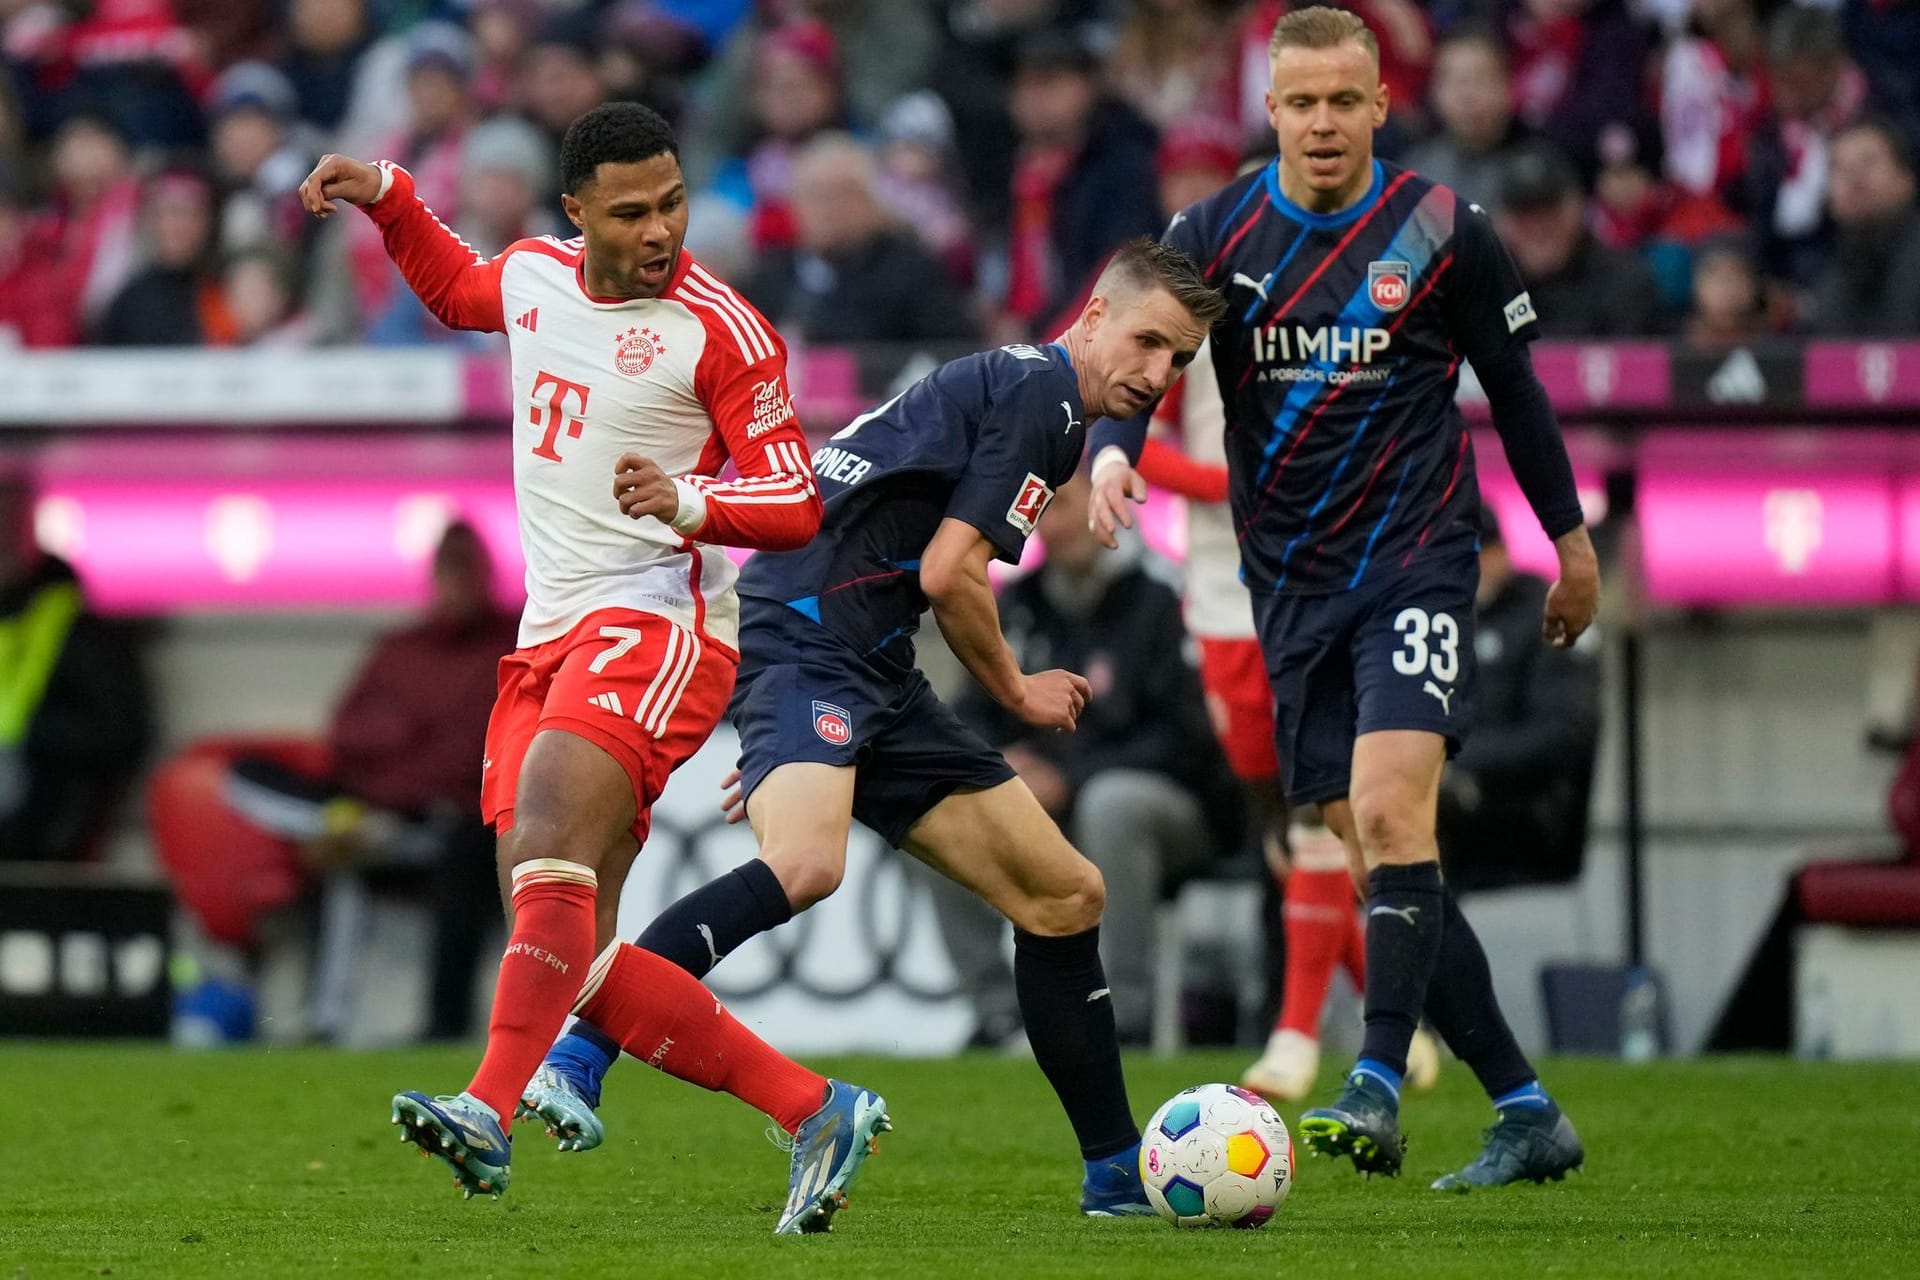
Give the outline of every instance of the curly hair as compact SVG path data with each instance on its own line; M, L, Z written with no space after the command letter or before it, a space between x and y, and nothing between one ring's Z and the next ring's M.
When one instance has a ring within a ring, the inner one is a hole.
M654 110L636 103L610 101L585 112L569 126L561 145L562 190L572 195L593 178L602 163L637 163L664 153L679 158L678 143L668 122Z

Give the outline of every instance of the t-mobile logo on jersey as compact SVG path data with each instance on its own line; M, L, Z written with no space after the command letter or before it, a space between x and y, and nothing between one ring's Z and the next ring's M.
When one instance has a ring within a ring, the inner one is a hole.
M506 948L505 956L509 957L519 954L539 962L544 963L564 974L569 971L569 966L552 952L529 943L515 941Z
M531 451L537 456L557 462L562 460L555 446L562 429L569 438L579 438L584 428L583 417L569 415L566 404L570 396L577 400L577 414L585 415L590 390L588 386L562 378L544 370L536 374L532 390L534 403L530 408L530 424L543 432L542 441ZM550 391L543 401L542 389Z

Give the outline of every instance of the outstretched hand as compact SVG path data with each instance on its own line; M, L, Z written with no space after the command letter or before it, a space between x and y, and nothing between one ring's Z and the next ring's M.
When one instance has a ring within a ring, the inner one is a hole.
M1133 528L1134 518L1129 504L1145 503L1148 496L1147 482L1125 459L1118 447L1103 451L1102 456L1096 460L1092 475L1092 489L1089 502L1089 527L1103 545L1113 550L1119 546L1117 528Z
M297 189L305 211L318 218L325 219L336 211L335 200L363 206L373 203L379 197L382 181L381 171L373 164L338 154L326 154Z
M746 820L747 816L741 783L742 775L740 770L736 768L728 773L722 780L721 785L724 792L720 806L727 824L737 824Z

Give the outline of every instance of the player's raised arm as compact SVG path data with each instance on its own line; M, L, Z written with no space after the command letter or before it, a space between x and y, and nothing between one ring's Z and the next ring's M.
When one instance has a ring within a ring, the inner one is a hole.
M505 326L499 281L506 254L489 261L479 255L441 222L416 195L412 177L405 169L386 161L371 163L332 153L323 157L299 188L300 200L309 213L318 218L330 217L341 201L361 207L381 230L386 249L412 290L439 320L453 328L499 332Z
M921 558L920 585L932 606L936 621L956 656L990 696L1029 725L1071 731L1092 692L1083 676L1060 669L1029 675L1022 672L1001 630L997 602L986 570L999 549L975 525L950 516L943 520Z

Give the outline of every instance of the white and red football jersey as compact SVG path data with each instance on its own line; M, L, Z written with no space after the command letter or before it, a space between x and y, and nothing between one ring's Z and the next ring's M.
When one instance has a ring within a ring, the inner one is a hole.
M382 161L383 194L364 210L380 228L388 251L424 304L449 327L507 333L511 352L515 485L528 597L518 636L522 648L559 638L595 609L614 607L652 612L735 650L738 642L737 570L719 545L785 550L805 543L819 527L821 503L786 381L786 345L757 311L682 249L668 286L656 299L600 300L584 284L582 240L524 239L487 261L446 228L418 198L406 170ZM675 480L683 502L673 522L621 513L613 488L615 462L628 451L650 458ZM729 460L740 478L718 479Z
M1187 546L1183 600L1185 620L1190 634L1212 638L1250 638L1255 635L1250 594L1240 577L1240 554L1227 500L1224 406L1211 364L1210 346L1204 342L1173 392L1164 399L1138 467L1149 482L1186 498ZM1177 436L1177 446L1167 435Z

